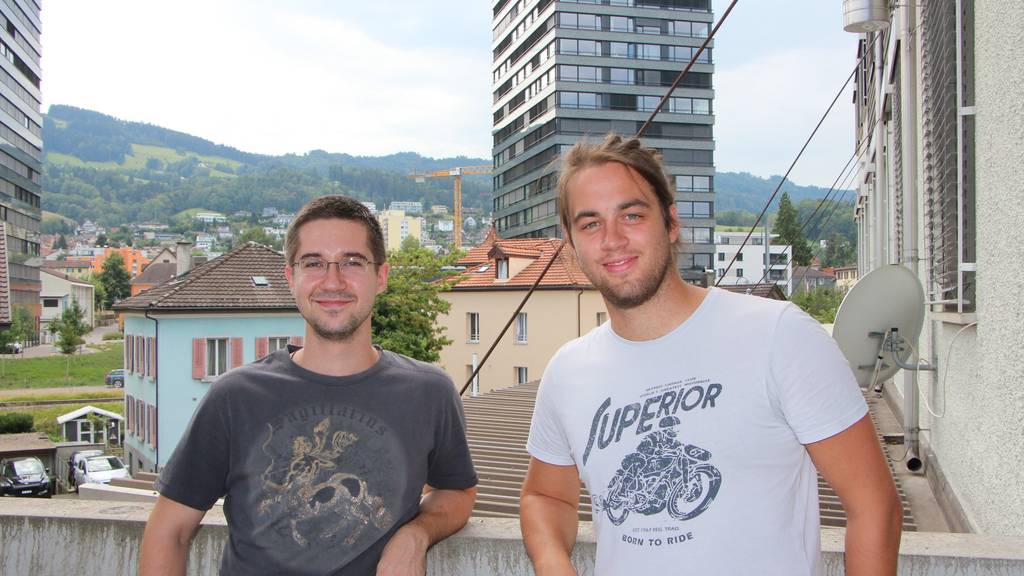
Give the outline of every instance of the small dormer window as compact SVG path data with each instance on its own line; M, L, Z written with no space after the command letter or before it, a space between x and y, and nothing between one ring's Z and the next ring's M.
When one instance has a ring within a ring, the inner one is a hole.
M509 275L509 259L496 259L496 279L508 279Z

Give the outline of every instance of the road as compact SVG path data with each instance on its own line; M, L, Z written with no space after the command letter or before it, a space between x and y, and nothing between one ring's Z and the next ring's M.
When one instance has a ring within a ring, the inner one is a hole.
M25 349L23 353L17 356L20 358L30 358L43 357L60 354L56 347L52 344L42 344ZM115 323L108 325L98 327L86 334L84 338L86 345L103 343L103 334L118 332L118 325ZM86 354L96 352L96 348L91 348L87 346L83 346L80 353Z

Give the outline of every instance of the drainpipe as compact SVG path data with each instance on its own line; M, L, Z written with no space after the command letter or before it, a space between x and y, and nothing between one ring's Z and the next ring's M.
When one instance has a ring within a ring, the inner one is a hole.
M900 66L902 135L903 193L904 239L905 253L899 256L917 278L919 272L919 262L917 208L918 195L917 182L917 68L914 25L916 17L914 2L904 2L899 9ZM919 391L915 371L904 370L903 403L904 441L907 449L905 463L909 471L918 472L923 466L919 444L920 419L919 406ZM934 345L932 365L936 364L934 358Z
M159 347L159 322L157 318L150 316L151 311L154 303L151 302L147 307L144 314L145 317L153 322L155 326L154 335L154 346ZM159 378L160 372L158 366L161 355L157 352L156 357L156 364L155 369L157 376L154 380L155 390L155 398L157 413L159 413L160 402L159 399ZM159 473L159 439L161 435L157 432L157 442L154 447L155 457L155 471ZM161 419L157 418L157 427Z

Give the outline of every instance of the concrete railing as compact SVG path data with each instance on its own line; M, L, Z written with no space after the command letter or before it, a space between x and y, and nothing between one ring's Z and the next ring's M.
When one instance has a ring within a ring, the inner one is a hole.
M48 500L1 498L0 503L0 574L58 574L72 572L78 576L133 575L137 573L138 552L145 521L151 508L149 503L58 499ZM899 575L904 576L1004 576L1024 574L1024 537L1000 537L958 534L906 533L901 546ZM515 576L532 574L515 519L473 519L463 531L435 547L430 553L428 574L441 576ZM193 543L188 574L216 575L227 534L225 520L218 507L207 515ZM840 529L823 529L822 537L826 575L842 575L842 544L844 531ZM575 551L575 561L581 575L593 575L594 536L589 523L580 528L580 542Z

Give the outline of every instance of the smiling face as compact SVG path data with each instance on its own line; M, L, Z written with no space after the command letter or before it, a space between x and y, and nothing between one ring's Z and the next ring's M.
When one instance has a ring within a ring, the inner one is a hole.
M286 266L285 274L300 313L318 337L330 341L350 341L355 334L370 340L370 317L376 296L386 288L389 267L386 263L368 266L362 275L343 273L341 267L328 265L326 275L315 277L305 274L293 263L304 257L316 257L336 263L348 256L360 256L370 261L374 260L369 244L366 227L357 221L332 218L313 220L305 223L298 231L298 241L294 261Z
M582 269L590 281L602 294L608 306L624 310L634 308L647 302L659 292L673 268L672 244L678 239L679 228L674 204L670 207L671 223L667 229L652 187L635 171L616 161L583 168L568 182L566 198L570 217L569 236Z

